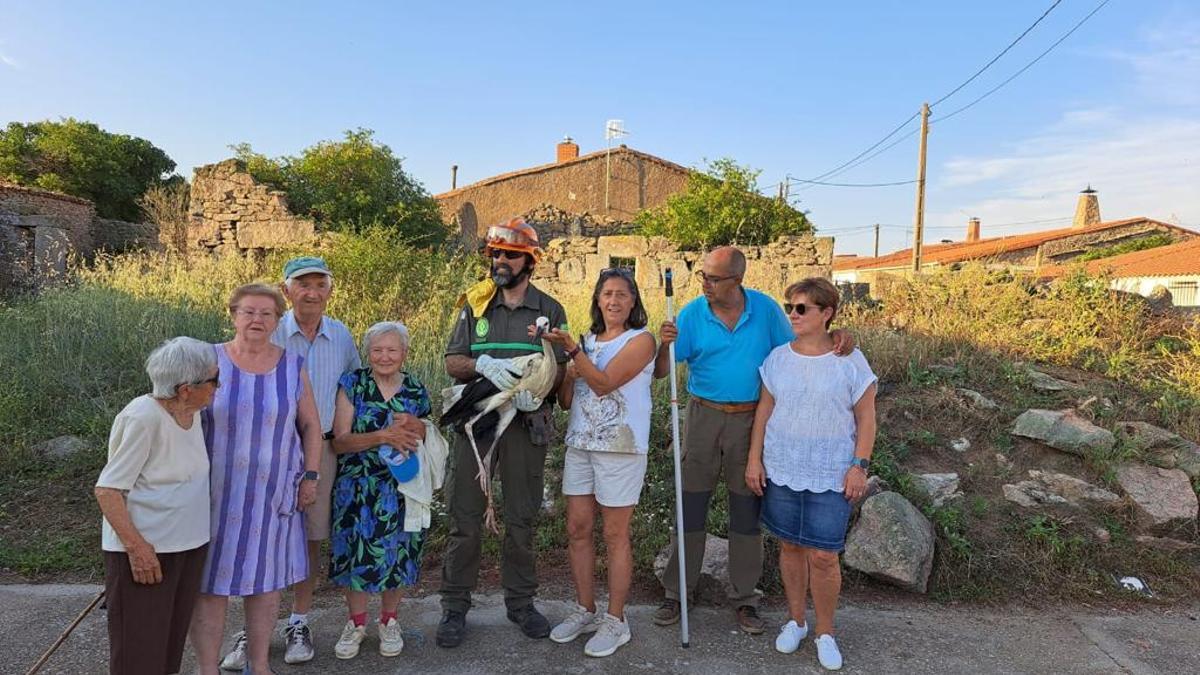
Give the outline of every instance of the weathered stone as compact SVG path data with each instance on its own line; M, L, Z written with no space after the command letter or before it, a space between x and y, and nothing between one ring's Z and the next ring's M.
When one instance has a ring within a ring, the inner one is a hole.
M89 448L88 443L81 438L71 435L65 435L50 439L33 447L34 452L50 459L66 459L85 451Z
M1041 391L1054 392L1073 390L1079 389L1079 385L1056 378L1032 368L1028 368L1027 371L1031 386Z
M971 401L975 407L984 410L995 410L1000 406L991 399L976 391L958 387L957 391Z
M1036 481L1022 481L1017 483L1003 485L1002 489L1005 499L1027 508L1031 508L1043 504L1067 504L1066 499L1061 496L1045 491Z
M1014 467L1013 463L1007 456L1002 453L995 453L994 458L999 468L1003 471L1011 471Z
M1194 543L1171 538L1156 537L1147 535L1139 535L1135 537L1135 541L1140 545L1163 551L1178 553L1179 552L1188 552L1200 549L1200 545Z
M1127 463L1119 466L1116 471L1118 483L1132 501L1137 522L1142 529L1153 532L1168 532L1176 528L1194 524L1200 506L1187 474L1177 469L1165 469L1138 463Z
M971 445L970 441L965 436L951 441L950 445L953 450L960 453L965 452L970 449Z
M1117 494L1066 474L1034 470L1029 470L1028 474L1031 480L1005 485L1003 488L1006 499L1025 507L1032 507L1045 504L1059 504L1076 508L1113 506L1122 500Z
M940 507L946 502L962 496L962 493L958 491L959 483L959 477L957 473L950 472L948 473L937 473L917 474L913 475L914 485L929 497L934 507Z
M1077 455L1084 456L1093 451L1107 451L1115 445L1115 438L1112 433L1095 425L1080 417L1071 410L1059 411L1032 409L1021 414L1015 422L1012 434L1033 439L1059 450Z
M1184 471L1191 479L1200 476L1200 445L1162 428L1140 421L1129 421L1119 423L1118 429L1135 444L1146 452L1146 462L1164 468L1177 468Z
M858 519L848 535L843 560L847 566L907 590L925 593L932 566L935 540L932 524L924 515L898 493L884 492L866 500Z
M705 551L700 573L695 592L697 601L721 606L726 603L732 588L729 582L728 567L728 540L712 535L706 535ZM655 560L653 566L655 576L661 582L673 545L669 544L660 551Z

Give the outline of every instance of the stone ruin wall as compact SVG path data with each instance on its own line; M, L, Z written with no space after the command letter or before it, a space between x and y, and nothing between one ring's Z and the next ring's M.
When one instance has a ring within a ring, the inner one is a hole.
M242 254L311 243L315 240L315 227L313 221L293 215L289 209L285 193L257 182L247 171L244 162L234 159L196 168L190 191L187 239L189 253L233 253Z
M581 288L591 289L601 270L621 264L633 263L636 281L643 292L663 288L662 273L668 267L672 269L675 289L685 298L700 294L698 277L704 253L697 251L680 251L664 238L627 235L556 238L546 244L544 257L534 270L533 282L550 293ZM781 238L765 246L741 247L747 258L747 270L743 284L778 297L790 283L812 276L828 278L832 275L833 237L794 237Z
M69 255L73 252L89 255L93 249L92 232L95 210L91 201L59 193L7 184L0 184L0 292L31 287L42 280L65 272Z

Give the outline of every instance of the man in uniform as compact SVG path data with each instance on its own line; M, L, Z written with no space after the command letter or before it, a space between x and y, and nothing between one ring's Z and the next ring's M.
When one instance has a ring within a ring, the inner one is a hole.
M519 377L508 359L542 351L541 342L530 337L528 329L541 315L548 318L551 326L566 328L566 314L561 304L529 283L529 278L542 253L536 231L518 217L488 229L484 251L491 261L490 277L467 291L444 357L447 374L462 383L483 375L500 389L511 389ZM524 391L512 399L520 413L499 438L496 448L496 471L503 487L503 520L502 578L508 617L530 638L546 638L550 632L549 621L533 606L537 588L534 545L535 522L543 499L544 462L552 430L552 395L543 401ZM440 647L457 647L466 635L465 621L480 566L482 523L488 502L476 479L477 465L471 444L464 434L455 433L451 476L447 483L447 501L451 520L448 545L444 558L441 589L443 615L435 636ZM558 346L555 350L560 383L566 358Z

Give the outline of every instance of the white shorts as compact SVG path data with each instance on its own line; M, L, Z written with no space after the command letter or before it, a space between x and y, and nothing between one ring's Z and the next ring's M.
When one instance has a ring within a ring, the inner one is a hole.
M600 505L608 507L620 507L633 506L638 503L647 467L647 454L636 454L586 451L568 447L564 458L563 479L563 494L569 496L594 495Z

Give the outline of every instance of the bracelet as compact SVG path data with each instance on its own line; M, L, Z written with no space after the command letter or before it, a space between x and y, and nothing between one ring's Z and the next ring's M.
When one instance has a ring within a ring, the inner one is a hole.
M576 347L570 350L565 353L567 360L572 360L576 355L580 353L581 349L581 345L577 343Z

